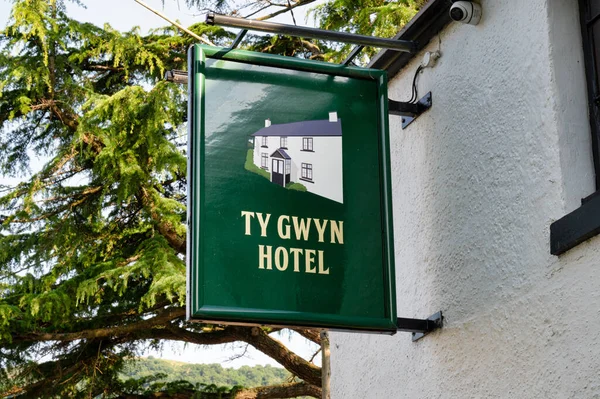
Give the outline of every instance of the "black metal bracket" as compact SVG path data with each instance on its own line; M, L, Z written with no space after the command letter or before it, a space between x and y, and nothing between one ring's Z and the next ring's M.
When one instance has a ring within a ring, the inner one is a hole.
M311 38L330 41L359 44L365 46L369 46L392 49L403 52L415 53L417 48L417 43L413 41L400 40L368 36L344 32L324 30L315 28L305 27L248 19L217 14L209 12L206 17L206 24L258 31L298 37Z
M167 70L165 73L164 79L167 81L174 83L181 84L187 84L188 82L188 72L186 71L172 69L174 70Z
M388 102L388 113L391 115L397 115L402 116L402 129L404 129L419 116L432 107L432 93L429 92L416 103L401 102L389 99Z
M242 28L238 34L231 45L230 48L233 49L237 48L240 43L241 43L243 39L246 35L248 31L249 30L243 29Z
M397 318L397 327L398 331L407 332L412 332L412 342L416 341L433 331L443 327L443 316L441 311L431 316L427 319Z
M364 46L362 45L356 45L347 57L342 63L342 65L350 65L352 62L359 54L364 48Z

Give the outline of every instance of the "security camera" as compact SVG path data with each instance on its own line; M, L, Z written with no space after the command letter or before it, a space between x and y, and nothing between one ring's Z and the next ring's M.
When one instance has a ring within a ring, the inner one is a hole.
M477 25L481 18L482 13L482 9L480 5L469 1L457 1L452 4L450 11L450 16L452 20L466 24Z

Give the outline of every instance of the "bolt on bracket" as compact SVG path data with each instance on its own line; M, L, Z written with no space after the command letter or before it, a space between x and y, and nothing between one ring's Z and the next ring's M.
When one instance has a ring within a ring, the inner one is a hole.
M404 129L419 116L432 107L432 93L429 92L416 103L401 102L389 99L388 100L388 113L391 115L397 115L402 116L402 129Z
M443 327L443 315L441 310L433 315L426 319L397 318L397 325L398 331L408 332L412 332L412 342L416 341L422 338L431 332Z

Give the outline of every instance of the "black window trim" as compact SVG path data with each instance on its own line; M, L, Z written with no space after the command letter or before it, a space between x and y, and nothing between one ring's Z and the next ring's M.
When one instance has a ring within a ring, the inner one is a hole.
M302 151L310 152L314 152L314 141L312 137L303 137L302 140ZM305 145L306 142L306 147ZM310 142L310 146L309 144Z
M582 200L581 206L577 209L551 224L550 229L550 252L554 255L559 255L600 233L600 124L600 92L598 67L600 60L595 60L596 54L594 47L600 46L600 33L594 41L593 32L593 24L600 24L599 15L591 17L591 11L590 2L595 0L579 0L580 21L587 88L589 120L592 138L592 148L595 176L596 192Z
M595 174L596 190L600 189L600 142L599 138L600 130L600 114L598 106L599 87L597 65L599 60L595 60L594 42L593 33L593 24L600 24L598 17L591 17L591 13L590 2L595 0L579 0L580 18L586 80L587 86L589 120L592 137L592 146ZM600 41L600 34L598 38ZM600 42L596 44L600 45Z
M313 182L313 165L309 163L301 163L301 175L300 179L305 181L312 182ZM308 173L310 170L310 177L308 177ZM305 177L305 171L307 172Z
M261 153L261 168L267 171L269 170L268 161L269 158L268 153L263 153L265 152ZM263 161L267 160L266 161L266 162Z

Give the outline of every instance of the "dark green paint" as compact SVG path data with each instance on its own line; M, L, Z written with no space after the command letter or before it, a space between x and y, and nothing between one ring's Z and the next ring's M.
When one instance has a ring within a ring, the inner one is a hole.
M217 49L195 45L190 51L189 160L188 309L190 319L239 323L284 325L391 332L396 332L396 318L387 115L387 84L385 72L248 52ZM276 124L309 120L327 119L329 111L337 111L342 122L344 204L338 203L311 193L283 188L244 168L250 136L264 126L264 119L271 117ZM258 245L271 245L274 252L277 247L323 250L329 275L294 272L291 264L285 272L259 269ZM282 239L277 234L277 218L281 215L344 221L344 244L319 243L313 229L308 242ZM240 211L271 213L266 237L261 237L258 221L252 220L252 236L245 235L245 222Z

